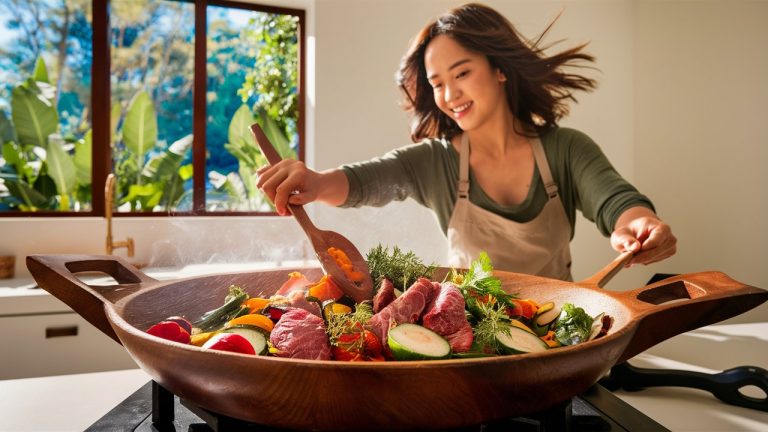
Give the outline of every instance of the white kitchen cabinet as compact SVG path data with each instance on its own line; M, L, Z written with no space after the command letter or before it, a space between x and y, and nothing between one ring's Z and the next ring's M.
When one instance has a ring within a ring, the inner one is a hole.
M41 289L9 288L0 288L0 343L4 347L0 352L0 379L10 379L105 371L136 368L137 366L122 346L98 330L60 301Z

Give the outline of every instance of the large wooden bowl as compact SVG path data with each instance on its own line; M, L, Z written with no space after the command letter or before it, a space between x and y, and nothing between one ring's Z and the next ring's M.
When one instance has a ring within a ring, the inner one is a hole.
M209 410L251 422L285 428L323 430L376 430L441 429L471 425L511 416L524 415L554 406L591 387L613 366L674 335L738 315L768 300L768 291L740 283L719 272L694 273L672 278L627 292L604 291L594 286L498 271L506 291L539 301L571 302L584 308L591 316L604 311L616 320L608 336L579 345L550 350L542 353L485 358L432 361L359 363L298 360L210 351L153 337L143 330L171 315L184 315L194 320L206 311L220 306L230 284L239 284L252 295L271 295L287 278L288 269L215 275L160 282L151 278L114 256L28 256L27 265L40 287L50 292L127 349L135 361L157 382L180 397ZM101 288L84 284L73 273L96 270L112 276L120 285ZM321 277L319 268L301 269L310 279Z

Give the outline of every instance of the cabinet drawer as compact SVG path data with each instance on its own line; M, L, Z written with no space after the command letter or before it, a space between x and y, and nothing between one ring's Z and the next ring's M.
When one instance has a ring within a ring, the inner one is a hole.
M102 371L137 368L137 366L123 347L102 333L77 314L72 313L31 315L7 317L0 317L0 342L4 347L0 352L0 379L10 379Z

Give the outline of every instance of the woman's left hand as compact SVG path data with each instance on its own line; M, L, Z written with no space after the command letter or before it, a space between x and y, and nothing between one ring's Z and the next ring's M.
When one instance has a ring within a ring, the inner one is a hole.
M615 228L611 236L611 246L619 252L632 251L634 255L628 266L636 264L648 264L663 260L675 254L677 239L672 233L669 225L665 223L650 209L643 207L633 207L622 213L616 223Z

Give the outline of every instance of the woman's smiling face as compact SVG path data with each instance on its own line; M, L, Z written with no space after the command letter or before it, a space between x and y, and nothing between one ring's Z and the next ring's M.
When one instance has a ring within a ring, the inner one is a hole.
M507 79L498 69L493 69L485 56L466 49L448 35L438 35L429 43L425 51L424 62L428 80L433 89L434 99L438 108L456 122L462 130L466 131L478 128L491 119L505 115L508 110L503 82Z

